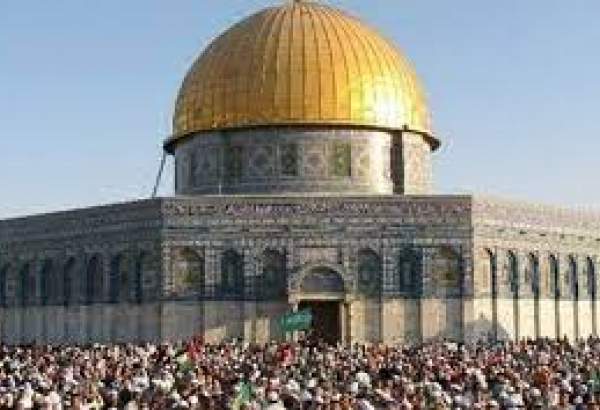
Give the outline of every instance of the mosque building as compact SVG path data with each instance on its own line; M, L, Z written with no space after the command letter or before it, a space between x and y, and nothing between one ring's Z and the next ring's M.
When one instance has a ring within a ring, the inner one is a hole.
M163 147L175 160L175 196L130 202L0 221L0 333L3 343L172 340L201 334L208 342L237 337L259 342L286 338L279 319L287 312L310 307L315 333L331 341L384 341L390 343L448 338L467 341L545 336L582 337L598 333L597 271L600 265L600 214L468 195L440 195L432 192L432 156L442 142L433 132L423 90L415 71L396 46L356 18L321 2L288 1L255 13L221 34L202 52L183 81L175 106L172 133Z

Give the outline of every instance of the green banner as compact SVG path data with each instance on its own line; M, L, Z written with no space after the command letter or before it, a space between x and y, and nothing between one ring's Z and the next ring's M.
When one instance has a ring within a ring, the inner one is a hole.
M312 323L312 314L310 309L305 309L297 312L293 312L286 314L280 319L280 323L282 328L284 332L289 332L301 330L305 330L310 328Z

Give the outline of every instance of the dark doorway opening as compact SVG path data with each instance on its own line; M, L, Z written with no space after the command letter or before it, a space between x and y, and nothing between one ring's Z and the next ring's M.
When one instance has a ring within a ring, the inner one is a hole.
M313 317L312 328L310 333L311 337L317 340L326 342L331 344L335 344L341 340L340 306L339 302L323 301L302 301L299 305L299 309L310 309Z

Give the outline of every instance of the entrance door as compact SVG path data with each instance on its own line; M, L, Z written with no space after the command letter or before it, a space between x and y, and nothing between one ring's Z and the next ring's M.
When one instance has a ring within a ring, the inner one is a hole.
M341 339L340 328L340 306L339 302L321 301L304 301L299 304L299 309L310 309L313 317L312 328L312 334L317 340L321 340L331 344L337 343Z

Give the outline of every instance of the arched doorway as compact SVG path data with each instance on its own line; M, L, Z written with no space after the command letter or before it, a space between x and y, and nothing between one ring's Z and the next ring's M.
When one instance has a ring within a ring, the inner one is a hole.
M343 277L336 269L326 266L316 266L307 270L299 285L298 294L298 310L309 309L313 317L311 336L317 339L333 344L338 342L344 338L345 311L343 302L345 298L345 285Z

